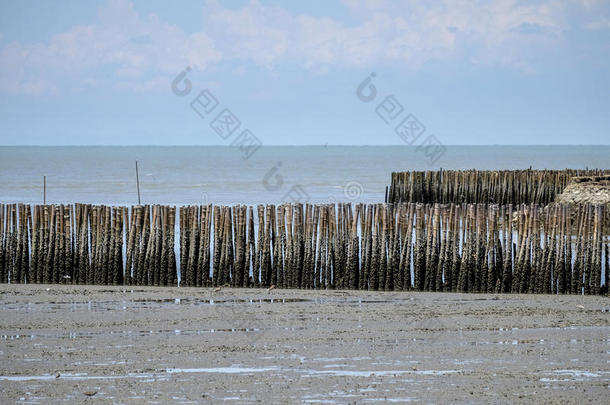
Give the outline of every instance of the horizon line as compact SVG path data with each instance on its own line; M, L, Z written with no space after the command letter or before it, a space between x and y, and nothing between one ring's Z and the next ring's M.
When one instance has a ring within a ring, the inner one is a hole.
M23 144L7 145L0 145L0 147L221 147L232 148L236 145L216 144L205 145L199 144L60 144L56 145L40 144ZM259 147L336 147L338 146L345 147L419 147L419 145L392 144L264 144ZM500 147L517 146L563 146L567 147L582 146L610 146L610 144L445 144L446 147L481 147L496 146Z

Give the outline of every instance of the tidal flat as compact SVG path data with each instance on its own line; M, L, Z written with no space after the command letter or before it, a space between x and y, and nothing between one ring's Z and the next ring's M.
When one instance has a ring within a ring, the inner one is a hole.
M349 404L388 403L605 403L610 393L610 299L602 296L485 294L319 290L175 288L114 286L31 285L3 285L0 289L0 403L202 403L326 403Z

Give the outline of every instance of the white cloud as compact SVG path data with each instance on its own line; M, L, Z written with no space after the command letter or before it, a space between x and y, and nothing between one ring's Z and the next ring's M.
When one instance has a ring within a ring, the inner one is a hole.
M587 9L592 9L597 7L605 1L607 0L579 0L580 4Z
M222 61L235 62L250 62L269 70L282 65L295 66L315 72L333 70L388 66L416 69L431 60L465 59L475 63L512 66L527 70L529 59L538 53L561 45L568 26L570 0L541 0L529 3L518 0L442 0L431 2L424 0L407 0L399 2L384 0L342 0L356 22L349 25L331 18L296 15L282 8L265 6L254 0L238 10L225 8L215 0L207 1L203 7L203 25L201 31L188 34L180 27L165 22L155 15L139 16L129 0L112 0L98 12L98 21L94 24L74 26L71 30L51 37L47 43L12 42L0 47L0 92L31 94L57 92L71 83L77 89L94 86L116 86L142 91L164 87L167 81L188 65L201 72ZM599 2L595 0L579 0L581 9L591 14ZM589 23L588 29L599 29L609 26L608 18L603 18Z
M455 57L461 46L470 46L479 49L478 59L491 63L506 64L518 64L523 57L537 47L558 41L562 31L563 2L550 0L527 5L515 0L479 1L461 1L447 0L432 3L420 0L398 2L363 0L344 0L344 4L362 22L355 26L347 26L332 19L307 16L294 16L278 8L265 7L255 0L239 10L224 9L215 0L207 2L204 11L205 24L211 37L217 41L225 57L250 60L262 66L272 66L275 61L289 61L313 69L330 66L353 67L396 65L415 68L432 59L445 59Z
M143 18L138 15L129 1L121 0L111 0L106 7L99 10L99 21L90 25L79 25L66 32L53 36L48 43L26 44L14 41L0 49L0 90L11 93L44 93L51 89L57 92L57 87L46 82L68 80L72 77L81 75L89 77L88 85L106 85L116 77L123 86L132 83L135 89L153 88L150 81L160 75L172 75L189 65L201 69L219 61L222 56L205 33L186 34L180 27L163 22L153 15ZM107 79L94 79L90 76L101 76ZM107 70L96 75L95 70Z
M586 28L590 30L605 30L610 29L610 18L605 17L589 22L586 26Z

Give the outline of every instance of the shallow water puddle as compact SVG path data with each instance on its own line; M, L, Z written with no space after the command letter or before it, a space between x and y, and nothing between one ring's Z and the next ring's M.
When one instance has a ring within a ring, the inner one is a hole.
M309 377L317 375L330 375L335 376L358 377L371 377L375 376L379 377L400 375L405 374L436 376L470 372L470 370L372 370L368 371L362 370L322 370L305 369L297 371L307 374L304 376Z
M200 368L170 368L153 372L132 373L112 375L90 375L86 373L69 373L61 374L61 380L105 380L128 379L149 379L152 381L162 379L166 379L172 374L179 374L198 373L205 374L209 373L222 374L251 374L268 372L272 371L282 373L301 373L308 377L319 375L325 375L351 377L394 376L404 374L424 375L435 376L469 372L469 370L373 370L369 371L335 370L295 369L291 368L269 367L242 367L232 366L230 367ZM51 374L43 375L20 375L0 376L0 381L47 381L60 380L59 378Z
M298 303L310 303L315 304L338 303L349 305L376 304L392 303L397 304L404 303L414 300L412 298L369 299L358 297L317 297L312 299L300 298L262 298L242 299L220 298L169 298L157 299L147 298L114 300L88 301L58 301L7 303L3 305L3 310L29 312L86 311L101 312L118 310L163 308L168 305L188 305L193 306L251 304L275 304Z
M207 373L230 374L244 374L259 373L271 371L281 370L276 367L257 368L239 367L219 367L217 368L172 368L149 373L130 373L122 375L101 375L95 376L84 373L68 373L60 375L61 380L105 380L126 379L130 378L137 379L152 379L166 378L169 374L192 373ZM54 375L38 375L18 376L0 376L0 381L30 381L37 380L41 381L50 380L60 380Z
M306 395L301 398L302 402L309 403L338 403L335 399L340 399L359 398L358 403L362 402L367 403L375 403L379 402L388 403L402 403L415 401L419 399L412 397L382 397L384 398L376 397L363 397L363 395L367 395L367 393L377 393L378 390L371 388L357 390L357 393L342 391L333 391L326 393L310 394Z
M544 372L544 374L551 374L557 377L544 377L540 378L540 382L552 382L589 381L601 378L605 381L609 380L603 376L610 375L610 372L606 371L593 371L570 369L561 369L552 371Z
M253 373L257 373L269 371L273 371L282 370L277 367L250 368L247 367L219 367L215 368L169 368L164 371L169 374L182 373L211 373L230 374Z
M259 332L263 330L259 328L213 328L215 329L176 330L142 330L136 331L130 330L108 331L78 332L60 332L46 333L22 334L0 335L0 340L37 339L61 339L66 338L70 339L87 338L92 338L102 336L114 336L141 337L161 334L162 335L186 335L184 336L200 335L212 333L229 333L242 332L246 333L253 332Z
M278 299L269 298L253 299L201 299L179 298L168 298L166 299L141 299L109 301L64 302L60 301L42 302L10 303L4 305L2 309L12 311L37 312L50 312L65 311L69 312L84 311L101 312L132 309L148 309L161 308L170 305L185 305L196 306L242 304L273 304L310 302L312 300L292 298Z

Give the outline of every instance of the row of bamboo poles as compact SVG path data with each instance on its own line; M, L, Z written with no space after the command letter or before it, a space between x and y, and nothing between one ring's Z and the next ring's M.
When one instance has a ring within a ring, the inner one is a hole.
M177 285L175 252L174 247L175 208L163 206L133 206L131 212L125 207L94 206L85 204L63 205L35 205L14 204L0 205L0 278L2 282L25 283L98 284Z
M561 193L574 176L598 176L610 174L610 170L576 170L572 169L560 170L531 170L522 170L487 171L471 170L392 172L390 189L386 190L386 202L392 203L407 202L434 203L474 203L517 204L537 204L546 205L554 201L556 196Z
M198 286L271 287L318 289L409 290L512 293L607 294L610 264L610 222L608 209L600 205L554 205L543 208L536 204L507 205L487 204L340 204L294 204L246 206L187 206L179 208L179 236L175 238L176 208L167 206L108 207L82 204L29 206L22 204L0 205L0 276L3 283L45 283L173 286Z

